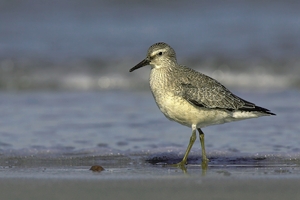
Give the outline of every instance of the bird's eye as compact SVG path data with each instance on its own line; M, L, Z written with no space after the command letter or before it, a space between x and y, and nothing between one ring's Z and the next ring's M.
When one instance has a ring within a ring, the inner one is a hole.
M162 55L164 53L160 52L159 51L158 55Z

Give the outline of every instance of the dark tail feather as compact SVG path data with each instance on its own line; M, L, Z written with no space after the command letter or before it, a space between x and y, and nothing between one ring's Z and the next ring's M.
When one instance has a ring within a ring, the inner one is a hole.
M265 108L254 105L254 107L243 107L238 109L238 110L245 111L255 111L271 115L275 115L277 114L273 113L269 110Z
M254 111L263 113L271 115L275 115L277 114L273 113L269 110L265 108L258 106L255 105L255 104L245 100L235 95L234 95L235 97L240 99L241 100L245 103L242 107L237 109L237 110L246 111Z

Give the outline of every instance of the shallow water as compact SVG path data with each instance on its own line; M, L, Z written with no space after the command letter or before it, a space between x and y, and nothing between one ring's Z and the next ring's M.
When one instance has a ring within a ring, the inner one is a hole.
M83 149L108 149L122 151L156 150L158 148L174 147L179 148L185 147L191 133L190 129L166 119L156 106L150 91L144 92L120 91L100 91L96 92L45 92L1 93L1 150L33 149L41 152L45 149L64 152L73 151L79 151ZM257 152L280 152L285 153L299 150L295 142L298 135L297 118L299 108L297 102L299 95L297 91L280 92L242 93L239 95L254 102L259 105L266 107L277 114L278 116L266 117L205 128L208 149L218 149L252 153Z
M101 165L105 168L123 168L133 170L145 167L156 168L168 163L178 162L183 156L191 134L191 129L165 119L156 106L150 92L126 91L97 91L93 92L21 92L13 93L1 92L0 97L1 120L0 133L1 140L0 147L0 165L7 170L16 168L65 167L78 166L86 169L90 166L97 164ZM269 168L273 171L287 168L292 173L298 174L300 155L299 143L300 139L300 127L298 121L300 108L298 102L300 95L298 91L267 91L255 92L235 91L238 95L261 106L269 108L277 116L265 117L209 127L202 129L206 135L206 144L207 154L211 161L208 165L210 169L227 166L232 169L264 169ZM201 164L200 141L194 143L188 162L191 169ZM290 170L291 167L298 170Z

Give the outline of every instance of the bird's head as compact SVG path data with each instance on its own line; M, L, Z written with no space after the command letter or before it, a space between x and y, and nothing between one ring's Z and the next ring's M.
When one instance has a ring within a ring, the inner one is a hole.
M176 60L176 56L175 52L172 47L171 48L168 44L161 42L160 42L152 45L148 50L146 58L139 63L137 65L130 69L130 73L131 72L135 70L144 66L150 65L153 68L159 69L160 68L167 67L171 67L178 62Z

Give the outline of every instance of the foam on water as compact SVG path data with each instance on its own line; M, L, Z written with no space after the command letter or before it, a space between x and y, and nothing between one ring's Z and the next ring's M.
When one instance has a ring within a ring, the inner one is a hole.
M11 64L4 63L0 64L0 69L1 73L0 78L0 89L5 90L78 90L82 91L95 90L126 89L148 89L148 84L150 66L133 74L127 71L137 63L131 62L126 61L119 63L114 63L102 65L87 62L84 66L79 64L83 62L73 63L72 68L70 65L58 67L53 63L48 66L40 67L32 67L30 61L24 66L17 62L10 61ZM275 89L300 88L300 78L297 76L298 68L276 72L271 70L267 71L262 69L269 67L269 66L254 67L246 64L236 66L232 65L232 69L215 63L209 65L201 63L192 63L185 60L187 66L214 78L227 87L232 88L239 88L263 90L264 89ZM140 57L134 62L138 62L144 57ZM46 63L42 62L39 64L43 65ZM8 67L9 64L13 66ZM36 62L34 65L38 65Z
M163 41L171 45L177 53L179 63L196 69L216 78L227 86L237 86L241 88L270 89L300 88L299 67L299 60L300 44L298 35L300 31L299 20L299 2L293 1L277 1L270 4L260 1L243 1L239 2L221 1L216 2L206 1L176 1L172 6L166 1L154 1L149 4L136 1L126 4L119 0L115 1L92 1L88 3L78 1L63 0L47 2L21 1L8 1L1 3L0 21L1 25L0 34L0 90L44 90L83 90L147 88L148 73L143 70L129 75L128 70L145 57L148 46L156 42ZM180 11L181 17L177 18Z

